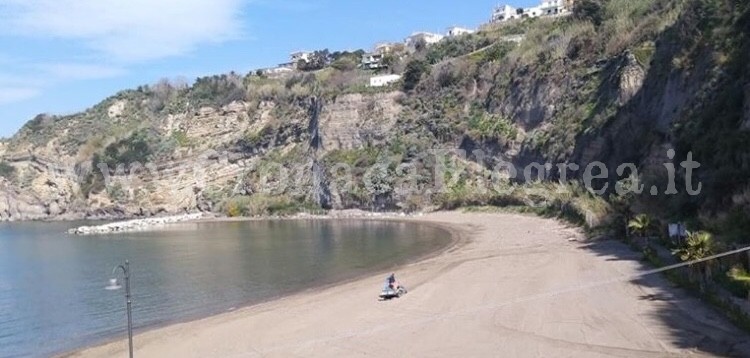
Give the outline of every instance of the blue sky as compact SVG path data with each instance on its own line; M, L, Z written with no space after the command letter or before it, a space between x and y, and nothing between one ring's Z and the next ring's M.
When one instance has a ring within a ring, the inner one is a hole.
M368 48L379 41L399 41L414 31L442 32L451 25L475 27L489 18L492 8L499 3L494 0L383 0L372 2L356 0L0 0L0 133L0 137L12 135L27 121L39 113L64 114L80 111L123 89L154 83L160 79L183 77L191 81L197 77L234 71L242 73L284 62L291 51L327 48L333 50ZM510 5L526 7L539 2L534 0L510 0Z

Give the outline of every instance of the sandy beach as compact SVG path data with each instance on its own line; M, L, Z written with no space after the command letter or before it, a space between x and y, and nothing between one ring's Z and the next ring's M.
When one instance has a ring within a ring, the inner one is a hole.
M361 356L384 357L446 357L450 356L577 357L750 356L750 338L711 308L672 286L661 276L647 276L634 282L625 278L650 269L638 259L642 256L621 243L613 241L586 242L577 229L553 220L515 214L446 212L427 215L409 220L449 226L459 238L453 247L432 257L396 270L397 278L411 290L405 297L380 303L377 297L385 277L382 273L331 287L299 294L196 321L174 325L138 334L135 338L135 356L140 357L343 357ZM127 341L123 340L73 353L73 357L104 357L127 356Z

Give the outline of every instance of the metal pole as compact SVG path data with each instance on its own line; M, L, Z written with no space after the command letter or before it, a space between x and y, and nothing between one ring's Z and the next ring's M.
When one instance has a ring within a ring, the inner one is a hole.
M128 328L129 350L129 357L133 358L133 343L132 320L132 306L130 286L130 280L129 261L126 259L124 268L125 272L126 294L127 310Z

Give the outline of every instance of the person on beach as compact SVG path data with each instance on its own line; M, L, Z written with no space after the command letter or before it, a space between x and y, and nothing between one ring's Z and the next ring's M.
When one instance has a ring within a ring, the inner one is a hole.
M395 278L395 274L393 272L387 279L387 287L393 289L393 290L397 290L398 288L398 284Z

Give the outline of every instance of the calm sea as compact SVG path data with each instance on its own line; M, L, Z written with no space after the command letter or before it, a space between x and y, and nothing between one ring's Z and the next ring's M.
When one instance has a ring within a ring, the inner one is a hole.
M269 221L185 224L166 231L105 236L74 237L66 234L66 230L82 223L34 223L0 224L0 357L49 356L105 341L126 335L126 324L124 292L104 290L112 274L113 267L129 259L131 264L134 324L136 332L166 324L210 315L313 287L328 284L376 270L395 266L443 247L450 242L449 233L438 228L409 223L345 220L341 221ZM373 298L379 293L381 282L373 282Z

